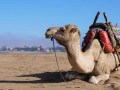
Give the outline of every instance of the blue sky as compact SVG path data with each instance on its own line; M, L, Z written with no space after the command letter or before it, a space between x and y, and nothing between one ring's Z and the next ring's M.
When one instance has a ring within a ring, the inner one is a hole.
M75 0L0 0L0 37L4 37L8 39L5 39L5 40L2 38L2 41L4 41L2 45L8 44L9 45L7 42L8 41L12 43L13 41L9 40L10 37L14 37L12 39L14 38L14 42L16 44L18 40L24 41L22 45L24 45L25 40L28 40L25 42L32 42L28 44L36 43L33 41L38 40L37 44L35 45L40 44L42 43L38 41L41 39L43 45L43 41L46 42L47 42L44 35L46 29L52 26L63 26L67 24L74 24L78 26L79 27L83 37L87 31L89 27L93 22L95 16L98 11L102 12L101 13L101 15L99 19L97 20L100 22L104 22L104 19L102 13L105 12L106 12L107 15L109 20L110 21L114 24L118 23L119 26L120 24L120 9L119 4L120 6L120 0ZM6 40L6 43L4 43L5 41ZM1 38L0 39L1 42Z

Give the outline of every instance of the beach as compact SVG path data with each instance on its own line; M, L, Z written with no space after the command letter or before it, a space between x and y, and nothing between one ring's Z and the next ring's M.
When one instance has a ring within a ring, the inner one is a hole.
M5 53L0 53L0 90L120 90L120 71L114 72L111 75L109 80L105 82L103 82L103 81L96 85L89 83L89 82L77 79L65 82L61 77L58 71L58 70L55 58L54 53L41 53L37 52L29 53L30 52L22 53L24 52L14 53L9 52ZM57 56L60 69L60 70L64 76L72 67L68 61L66 52L57 52Z

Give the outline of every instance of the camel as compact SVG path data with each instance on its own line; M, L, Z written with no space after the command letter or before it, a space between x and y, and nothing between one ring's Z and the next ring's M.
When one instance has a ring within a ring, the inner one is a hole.
M99 41L96 39L94 39L89 48L84 52L82 52L80 45L80 35L81 35L79 30L77 26L75 25L69 24L62 27L52 27L47 30L45 34L46 38L54 38L60 45L64 46L67 52L68 59L71 65L76 72L87 75L90 75L89 82L93 84L97 84L101 81L105 81L109 79L110 75L110 71L111 73L116 67L116 63L118 66L119 62L118 59L116 55L114 57L113 53L109 53L101 52L102 48Z

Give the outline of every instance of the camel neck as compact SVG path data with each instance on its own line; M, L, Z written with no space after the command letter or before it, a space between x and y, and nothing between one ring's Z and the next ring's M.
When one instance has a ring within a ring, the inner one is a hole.
M71 40L70 43L69 41L65 47L67 51L69 61L72 66L77 72L84 73L89 73L93 70L94 66L93 68L94 64L93 59L92 55L91 55L88 53L83 53L80 48L80 39L73 39L75 40Z
M77 41L75 40L68 42L66 46L65 47L67 51L67 54L70 56L75 56L81 52L80 45L80 40Z

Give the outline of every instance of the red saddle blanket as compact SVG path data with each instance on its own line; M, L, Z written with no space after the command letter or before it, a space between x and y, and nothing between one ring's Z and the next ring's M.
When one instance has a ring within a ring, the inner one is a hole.
M105 52L109 53L114 51L114 49L111 44L107 31L104 30L100 28L94 28L90 30L89 30L86 37L84 39L82 46L83 46L82 50L84 51L89 47L93 40L93 39L97 38L100 42L102 47L103 47Z

